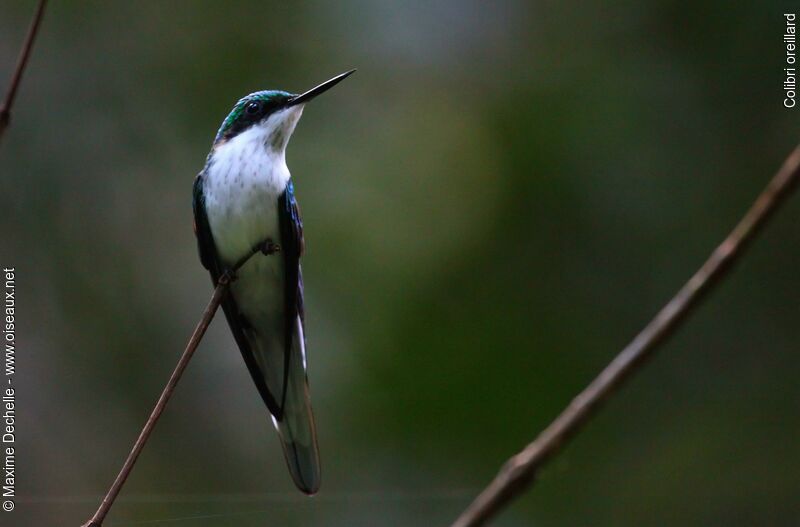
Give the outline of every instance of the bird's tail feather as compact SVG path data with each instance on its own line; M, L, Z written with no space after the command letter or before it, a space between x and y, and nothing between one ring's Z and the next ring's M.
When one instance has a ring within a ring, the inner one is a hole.
M285 399L282 415L280 421L273 416L273 422L279 434L289 470L294 481L298 488L309 495L317 493L320 485L320 464L315 427L306 373L305 346L302 324L298 316L297 328L293 341L293 349L289 359L293 362L289 365Z

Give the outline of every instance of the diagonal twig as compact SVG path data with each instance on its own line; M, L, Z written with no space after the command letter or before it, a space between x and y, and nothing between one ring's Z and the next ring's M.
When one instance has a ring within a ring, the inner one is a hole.
M101 527L106 516L131 472L135 463L149 438L155 425L174 391L183 373L197 348L230 286L231 282L235 279L235 273L251 258L256 254L261 253L269 255L280 250L280 247L268 240L253 247L250 252L237 261L235 265L221 274L212 296L158 400L118 474L94 515L81 527Z
M708 291L723 278L761 228L790 193L800 176L800 144L793 151L735 228L713 252L703 265L650 322L613 360L562 412L535 440L506 462L495 478L454 522L451 527L473 527L483 525L511 501L532 485L540 467L556 454L579 431L585 423L616 390L651 357L660 344L670 337Z
M18 61L7 92L0 108L0 139L1 139L10 121L11 110L20 82L28 61L32 47L37 35L40 24L44 14L46 4L46 0L40 0L30 26L28 32L19 56Z

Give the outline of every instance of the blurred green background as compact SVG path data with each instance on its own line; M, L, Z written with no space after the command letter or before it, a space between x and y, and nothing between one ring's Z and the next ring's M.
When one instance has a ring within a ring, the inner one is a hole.
M0 515L2 525L78 525L90 515L115 475L211 293L209 279L198 261L192 229L191 185L222 119L239 96L265 87L301 91L353 66L359 73L308 107L287 152L306 228L305 271L310 377L323 457L323 489L314 499L303 498L290 481L276 436L223 319L216 318L106 524L113 526L442 525L453 519L505 460L539 432L685 281L742 213L797 141L797 111L782 108L784 3L674 2L452 2L51 2L0 153L0 263L18 268L18 510ZM800 366L798 317L800 246L800 195L778 215L745 259L661 353L543 473L538 485L497 518L499 526L650 525L796 525L800 514ZM0 4L0 70L4 89L36 3L30 0Z

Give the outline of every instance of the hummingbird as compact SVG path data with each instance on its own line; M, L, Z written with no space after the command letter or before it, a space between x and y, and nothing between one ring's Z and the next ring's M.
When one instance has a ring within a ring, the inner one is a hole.
M307 377L303 284L300 259L304 252L303 225L285 155L286 147L307 102L333 87L355 71L351 69L299 95L277 90L258 91L240 99L224 120L215 137L204 167L195 179L193 187L194 226L201 263L209 272L215 285L225 273L235 277L221 303L228 324L251 376L277 430L291 477L298 488L311 496L320 487L320 461ZM233 267L263 242L270 248L255 254L234 272Z

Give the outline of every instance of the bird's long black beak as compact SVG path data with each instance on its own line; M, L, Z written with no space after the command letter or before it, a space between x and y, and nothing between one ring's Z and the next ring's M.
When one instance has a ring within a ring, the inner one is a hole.
M354 69L341 74L340 74L329 80L324 82L302 94L296 96L289 100L287 106L291 107L299 104L303 104L307 102L328 90L356 71L356 69Z

